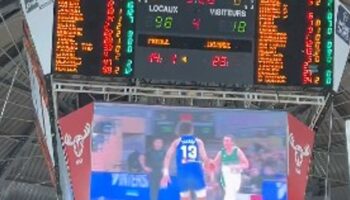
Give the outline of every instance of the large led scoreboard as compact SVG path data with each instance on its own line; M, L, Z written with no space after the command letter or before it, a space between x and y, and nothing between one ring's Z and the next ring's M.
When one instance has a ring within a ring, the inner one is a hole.
M174 1L164 0L56 0L56 7L54 54L53 72L61 74L77 74L89 76L96 76L142 78L154 80L163 80L209 82L245 85L268 85L331 87L333 80L333 30L334 6L333 0L178 0Z
M135 76L157 79L178 80L188 80L206 82L216 82L250 84L254 83L255 50L256 24L256 14L257 6L255 0L244 1L222 0L193 0L171 1L146 1L142 0L137 4L136 21L136 28L137 32L136 37Z
M99 0L90 1L78 0L56 0L55 32L54 53L54 73L58 73L79 74L91 76L112 76L129 75L133 72L134 24L135 19L134 14L134 9L135 3L131 0L107 0L103 1Z

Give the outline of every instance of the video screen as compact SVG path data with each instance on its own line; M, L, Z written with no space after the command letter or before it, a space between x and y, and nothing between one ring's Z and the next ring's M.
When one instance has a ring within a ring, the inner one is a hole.
M92 152L91 199L96 200L167 200L194 199L221 200L283 200L287 198L287 187L286 183L287 175L287 114L282 112L184 107L174 107L100 103L95 105L92 139Z

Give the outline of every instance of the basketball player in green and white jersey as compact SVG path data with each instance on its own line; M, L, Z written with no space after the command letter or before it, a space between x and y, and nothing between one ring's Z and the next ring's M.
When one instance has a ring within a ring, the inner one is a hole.
M243 170L249 168L249 162L242 150L234 144L232 136L225 136L223 139L223 144L224 148L218 152L216 156L214 161L217 167L221 165L221 178L220 180L225 193L223 200L236 200L236 197L241 185L241 174Z

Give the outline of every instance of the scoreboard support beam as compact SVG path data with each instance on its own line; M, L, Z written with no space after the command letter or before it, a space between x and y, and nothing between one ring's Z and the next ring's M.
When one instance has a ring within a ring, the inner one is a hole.
M229 91L216 91L206 90L184 89L171 89L152 87L115 85L97 84L91 85L91 83L71 83L55 81L53 84L53 88L54 92L75 93L82 93L110 95L118 95L134 97L157 97L167 99L187 99L206 100L229 101L241 101L245 103L260 102L279 104L310 105L324 106L326 102L325 96L293 94L278 92L251 92Z
M323 105L322 106L318 106L316 111L314 115L313 116L312 120L309 126L309 127L313 129L313 127L314 129L319 119L325 108L328 101L331 97L331 95L329 92L325 98L325 101Z
M276 108L290 112L289 108L294 106L307 106L311 109L315 109L316 114L311 117L311 119L305 121L311 129L314 129L322 114L326 106L329 96L323 96L319 94L312 93L308 94L294 94L289 91L271 91L273 90L256 92L244 91L221 91L217 90L189 89L169 88L159 87L126 85L125 82L108 82L108 84L102 82L76 81L52 78L52 89L55 95L59 93L76 94L103 95L105 102L115 102L121 97L128 97L128 102L139 103L145 103L146 100L158 99L158 104L166 105L173 100L177 100L180 105L195 106L203 106L202 104L198 105L198 100L202 102L207 100L210 107L223 107L234 104L236 108L250 109L258 109ZM57 101L53 102L58 106ZM266 108L261 105L269 106ZM207 107L208 105L203 105Z

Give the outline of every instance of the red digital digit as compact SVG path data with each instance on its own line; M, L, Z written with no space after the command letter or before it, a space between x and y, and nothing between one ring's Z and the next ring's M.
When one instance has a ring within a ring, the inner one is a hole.
M198 0L198 4L203 5L206 3L206 0Z
M219 65L220 57L218 56L214 56L212 59L212 67L218 67Z
M172 62L172 64L175 64L173 65L177 64L177 54L173 54L171 58Z
M108 59L104 58L102 61L102 74L109 75L107 74L112 74L112 66L113 62L112 59Z
M228 60L227 56L221 56L220 59L220 65L219 63L220 67L228 67Z
M102 67L102 74L107 75L112 74L112 67Z
M194 29L199 30L200 28L200 24L201 20L198 18L194 18L192 22L192 24L194 28Z
M228 57L226 56L214 56L212 59L212 67L216 68L219 67L221 68L228 67L229 63L228 61Z
M197 1L193 0L186 0L186 3L189 4L196 4L194 3L201 5L214 5L216 2L216 0L195 0Z
M216 1L217 0L207 0L207 4L210 5L214 5Z
M162 59L160 55L160 53L154 52L153 52L149 55L148 60L150 63L162 63Z

